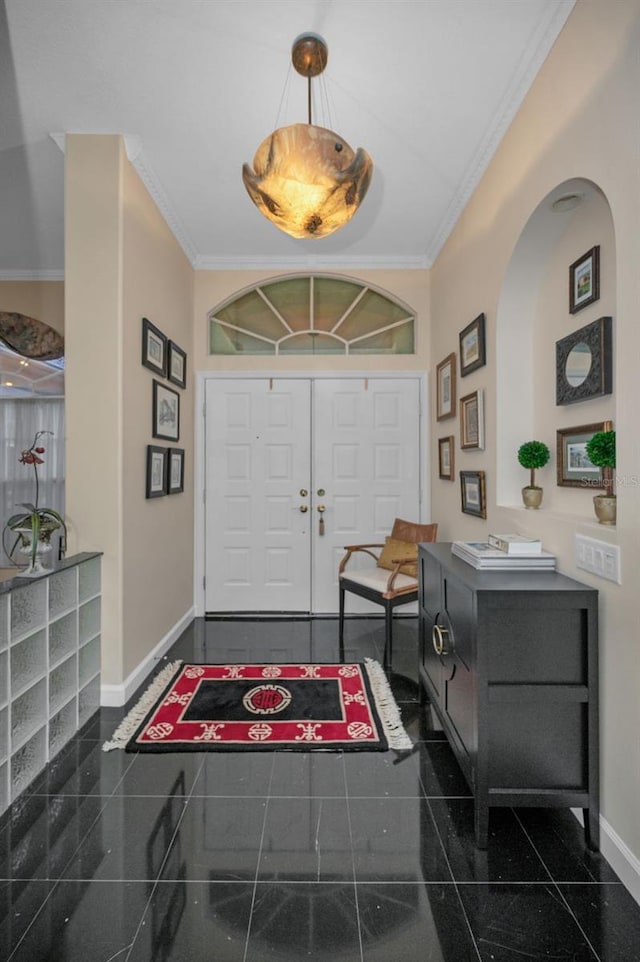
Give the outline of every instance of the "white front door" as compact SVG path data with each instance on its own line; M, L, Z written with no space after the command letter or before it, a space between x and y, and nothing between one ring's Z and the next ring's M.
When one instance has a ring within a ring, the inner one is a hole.
M310 611L311 602L311 565L309 527L310 451L310 381L302 379L214 379L206 381L205 486L205 595L207 612L274 611Z
M314 496L313 579L313 609L315 613L336 612L338 603L338 569L346 544L383 542L397 516L416 521L420 518L420 381L416 379L364 378L345 378L314 381L314 399L313 492ZM375 606L350 594L347 602L349 611L372 611ZM371 564L370 557L353 556L350 565ZM319 536L319 506L324 506L324 535Z
M344 378L257 378L211 379L206 382L205 603L206 612L337 612L338 602L337 570L346 544L384 540L396 515L418 521L420 500L420 379L416 378ZM367 610L369 604L355 598L353 610Z

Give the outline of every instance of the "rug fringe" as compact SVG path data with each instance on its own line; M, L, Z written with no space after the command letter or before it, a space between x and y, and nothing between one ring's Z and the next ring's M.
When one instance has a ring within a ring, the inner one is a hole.
M153 706L163 691L167 687L182 665L182 659L167 664L157 675L135 705L128 713L113 733L112 739L105 742L102 746L102 751L106 752L116 749L124 749L132 736L143 720L147 713Z
M403 726L399 709L382 666L375 660L366 657L365 665L376 702L376 708L381 719L390 748L400 751L408 751L412 749L413 745Z

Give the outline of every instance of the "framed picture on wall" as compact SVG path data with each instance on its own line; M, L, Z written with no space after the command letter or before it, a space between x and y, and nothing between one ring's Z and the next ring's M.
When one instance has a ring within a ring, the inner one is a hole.
M186 352L181 349L174 341L168 340L168 361L167 374L168 380L182 388L186 388Z
M485 519L486 517L485 471L460 471L461 491L461 512Z
M600 294L599 259L600 246L595 246L570 265L569 272L569 287L570 313L573 314L599 299Z
M484 449L484 424L483 393L481 389L460 398L460 426L461 446L462 450Z
M455 416L456 410L456 353L452 353L436 366L436 414L437 420L443 420Z
M438 442L438 456L439 478L445 480L454 481L454 436L440 438Z
M142 364L156 373L162 376L166 376L167 366L167 338L149 319L142 317Z
M180 403L180 397L177 392L158 381L154 379L153 384L153 414L152 437L174 441L179 441Z
M165 487L166 463L166 448L152 445L147 445L146 476L146 498L154 498L162 496L166 493Z
M600 422L565 428L557 430L557 442L556 446L557 460L557 485L562 486L602 489L606 488L603 469L592 464L586 452L586 444L596 432L612 429L612 421Z
M481 312L459 335L460 363L460 374L462 378L486 364L485 329L485 315Z
M166 488L168 494L174 494L184 491L184 449L176 448L169 448L167 459L167 481Z
M602 317L556 342L556 405L562 405L586 400L612 393L612 317Z

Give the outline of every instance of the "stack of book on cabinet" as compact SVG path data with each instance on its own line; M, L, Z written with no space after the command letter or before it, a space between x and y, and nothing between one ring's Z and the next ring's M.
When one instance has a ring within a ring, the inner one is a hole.
M556 565L556 557L550 552L543 550L541 541L512 534L489 535L487 542L472 542L456 541L452 543L452 553L473 567L484 570L554 570Z

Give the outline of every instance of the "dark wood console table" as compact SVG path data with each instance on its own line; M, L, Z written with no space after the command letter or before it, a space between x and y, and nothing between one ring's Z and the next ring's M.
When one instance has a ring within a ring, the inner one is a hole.
M474 796L476 845L487 847L489 810L493 806L543 806L583 808L586 845L597 851L599 844L598 693L598 591L553 571L478 571L452 554L450 543L422 544L419 550L420 679L425 693L436 713Z

